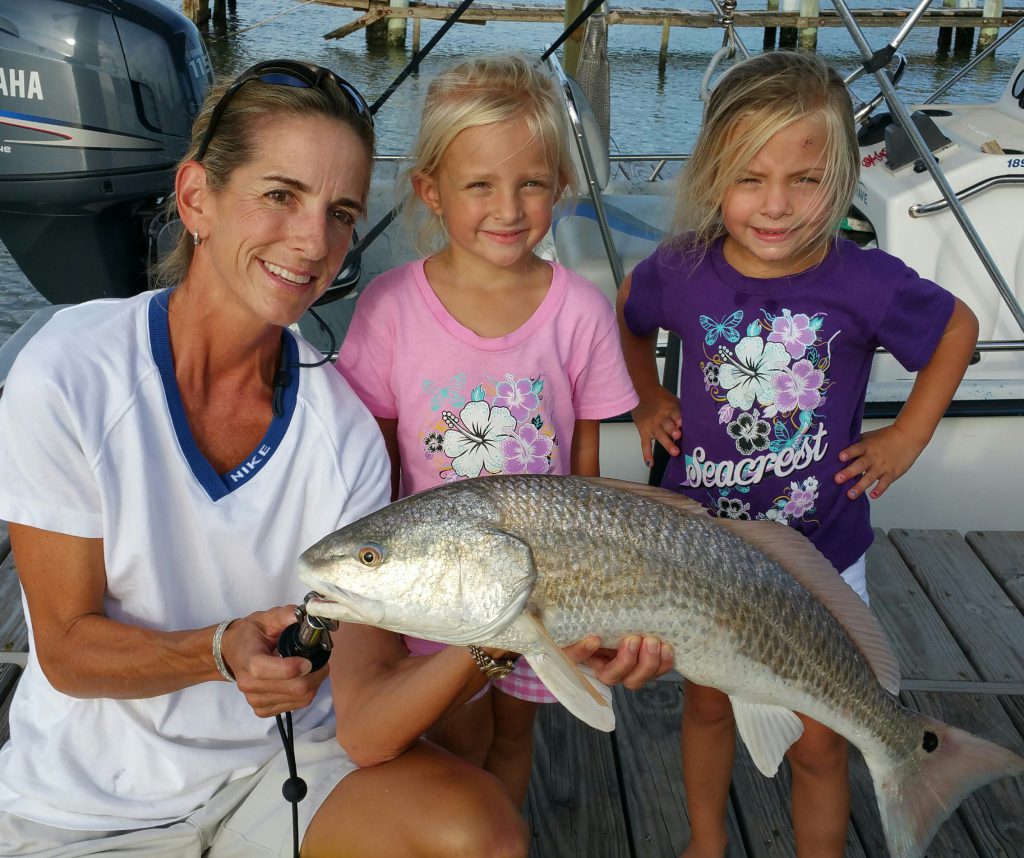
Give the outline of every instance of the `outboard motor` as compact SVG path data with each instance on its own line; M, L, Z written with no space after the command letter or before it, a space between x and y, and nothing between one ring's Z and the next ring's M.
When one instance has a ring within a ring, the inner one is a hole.
M147 288L146 268L148 223L158 212L158 201L173 189L174 167L189 139L191 123L213 78L207 51L193 23L156 0L20 0L0 5L0 238L35 288L52 303L73 303L98 297L129 296Z

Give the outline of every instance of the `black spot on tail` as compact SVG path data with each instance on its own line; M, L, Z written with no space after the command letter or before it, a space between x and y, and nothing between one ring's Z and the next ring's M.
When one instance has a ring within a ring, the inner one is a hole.
M939 741L937 735L931 731L926 731L923 737L922 746L925 751L929 753L933 752L938 747Z

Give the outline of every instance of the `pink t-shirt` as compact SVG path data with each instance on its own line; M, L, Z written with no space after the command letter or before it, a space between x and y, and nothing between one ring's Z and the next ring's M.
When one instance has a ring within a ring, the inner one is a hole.
M438 299L425 276L423 259L386 272L373 280L360 298L338 359L337 367L376 417L398 419L398 437L402 468L403 496L453 480L499 473L569 473L573 426L576 419L598 420L631 410L638 402L623 361L614 313L606 298L594 285L555 263L549 291L533 315L516 331L499 338L481 338L453 318Z

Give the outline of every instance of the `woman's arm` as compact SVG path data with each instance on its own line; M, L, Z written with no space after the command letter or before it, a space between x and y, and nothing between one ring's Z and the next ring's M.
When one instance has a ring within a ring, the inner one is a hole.
M223 681L212 659L213 627L173 632L156 631L113 620L103 614L106 577L102 540L76 537L12 523L9 527L12 549L32 620L34 646L43 672L56 690L73 697L126 699L152 697L208 681ZM281 607L234 621L224 634L222 650L226 662L257 715L264 716L308 705L327 671L308 676L309 662L300 658L282 659L273 654L277 637L294 619L291 607Z
M337 719L337 739L352 759L363 768L395 759L445 715L460 706L484 686L486 679L464 647L449 646L431 655L411 656L397 634L373 627L343 623L334 634L331 680ZM486 650L496 657L503 655L499 650Z
M664 388L658 379L656 357L657 332L641 337L634 335L624 320L624 310L631 288L631 275L627 275L619 289L616 304L616 311L623 354L628 371L640 401L633 411L634 423L640 436L641 449L645 464L649 467L653 465L652 446L655 440L672 456L679 456L680 450L676 443L682 436L679 399Z
M873 486L870 498L879 498L892 483L908 471L930 440L940 420L948 407L965 372L975 348L979 330L977 318L965 304L956 298L952 314L930 360L918 373L908 399L892 425L863 434L861 440L839 453L840 462L850 462L835 477L837 484L859 477L859 481L846 492L852 500Z

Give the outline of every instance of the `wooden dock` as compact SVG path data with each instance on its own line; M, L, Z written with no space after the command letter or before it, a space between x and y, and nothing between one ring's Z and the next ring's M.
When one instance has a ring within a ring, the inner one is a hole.
M325 34L324 39L342 38L376 22L391 18L440 21L449 18L457 3L412 3L407 7L390 7L388 0L310 0L315 3L363 12L358 19ZM609 25L707 29L721 27L721 17L711 8L697 10L632 7L615 7L607 17ZM507 3L474 3L460 19L460 24L482 24L504 22L565 24L563 7ZM763 28L782 27L803 28L844 27L843 23L834 9L824 9L812 16L801 16L797 11L766 10L737 10L733 17L736 28ZM997 28L1010 26L1024 14L1022 8L1002 8L1001 14L985 18L983 8L929 8L915 25L921 27L952 27ZM912 10L908 8L852 9L852 14L861 27L898 28L904 24Z
M890 636L904 671L902 699L908 706L1024 753L1024 532L975 532L963 537L952 531L895 530L879 535L867 558L871 603ZM678 747L681 696L679 683L661 680L636 693L616 691L618 727L614 734L603 734L579 723L558 706L543 707L538 724L535 769L525 809L535 838L530 858L676 858L688 839ZM940 829L927 854L932 858L1024 858L1024 778L996 782L972 794ZM789 858L794 855L785 767L774 780L762 777L742 747L737 756L730 810L730 858ZM0 523L0 733L0 744L7 739L7 708L28 643L6 528ZM850 858L887 858L867 769L853 753L853 809L846 854Z

